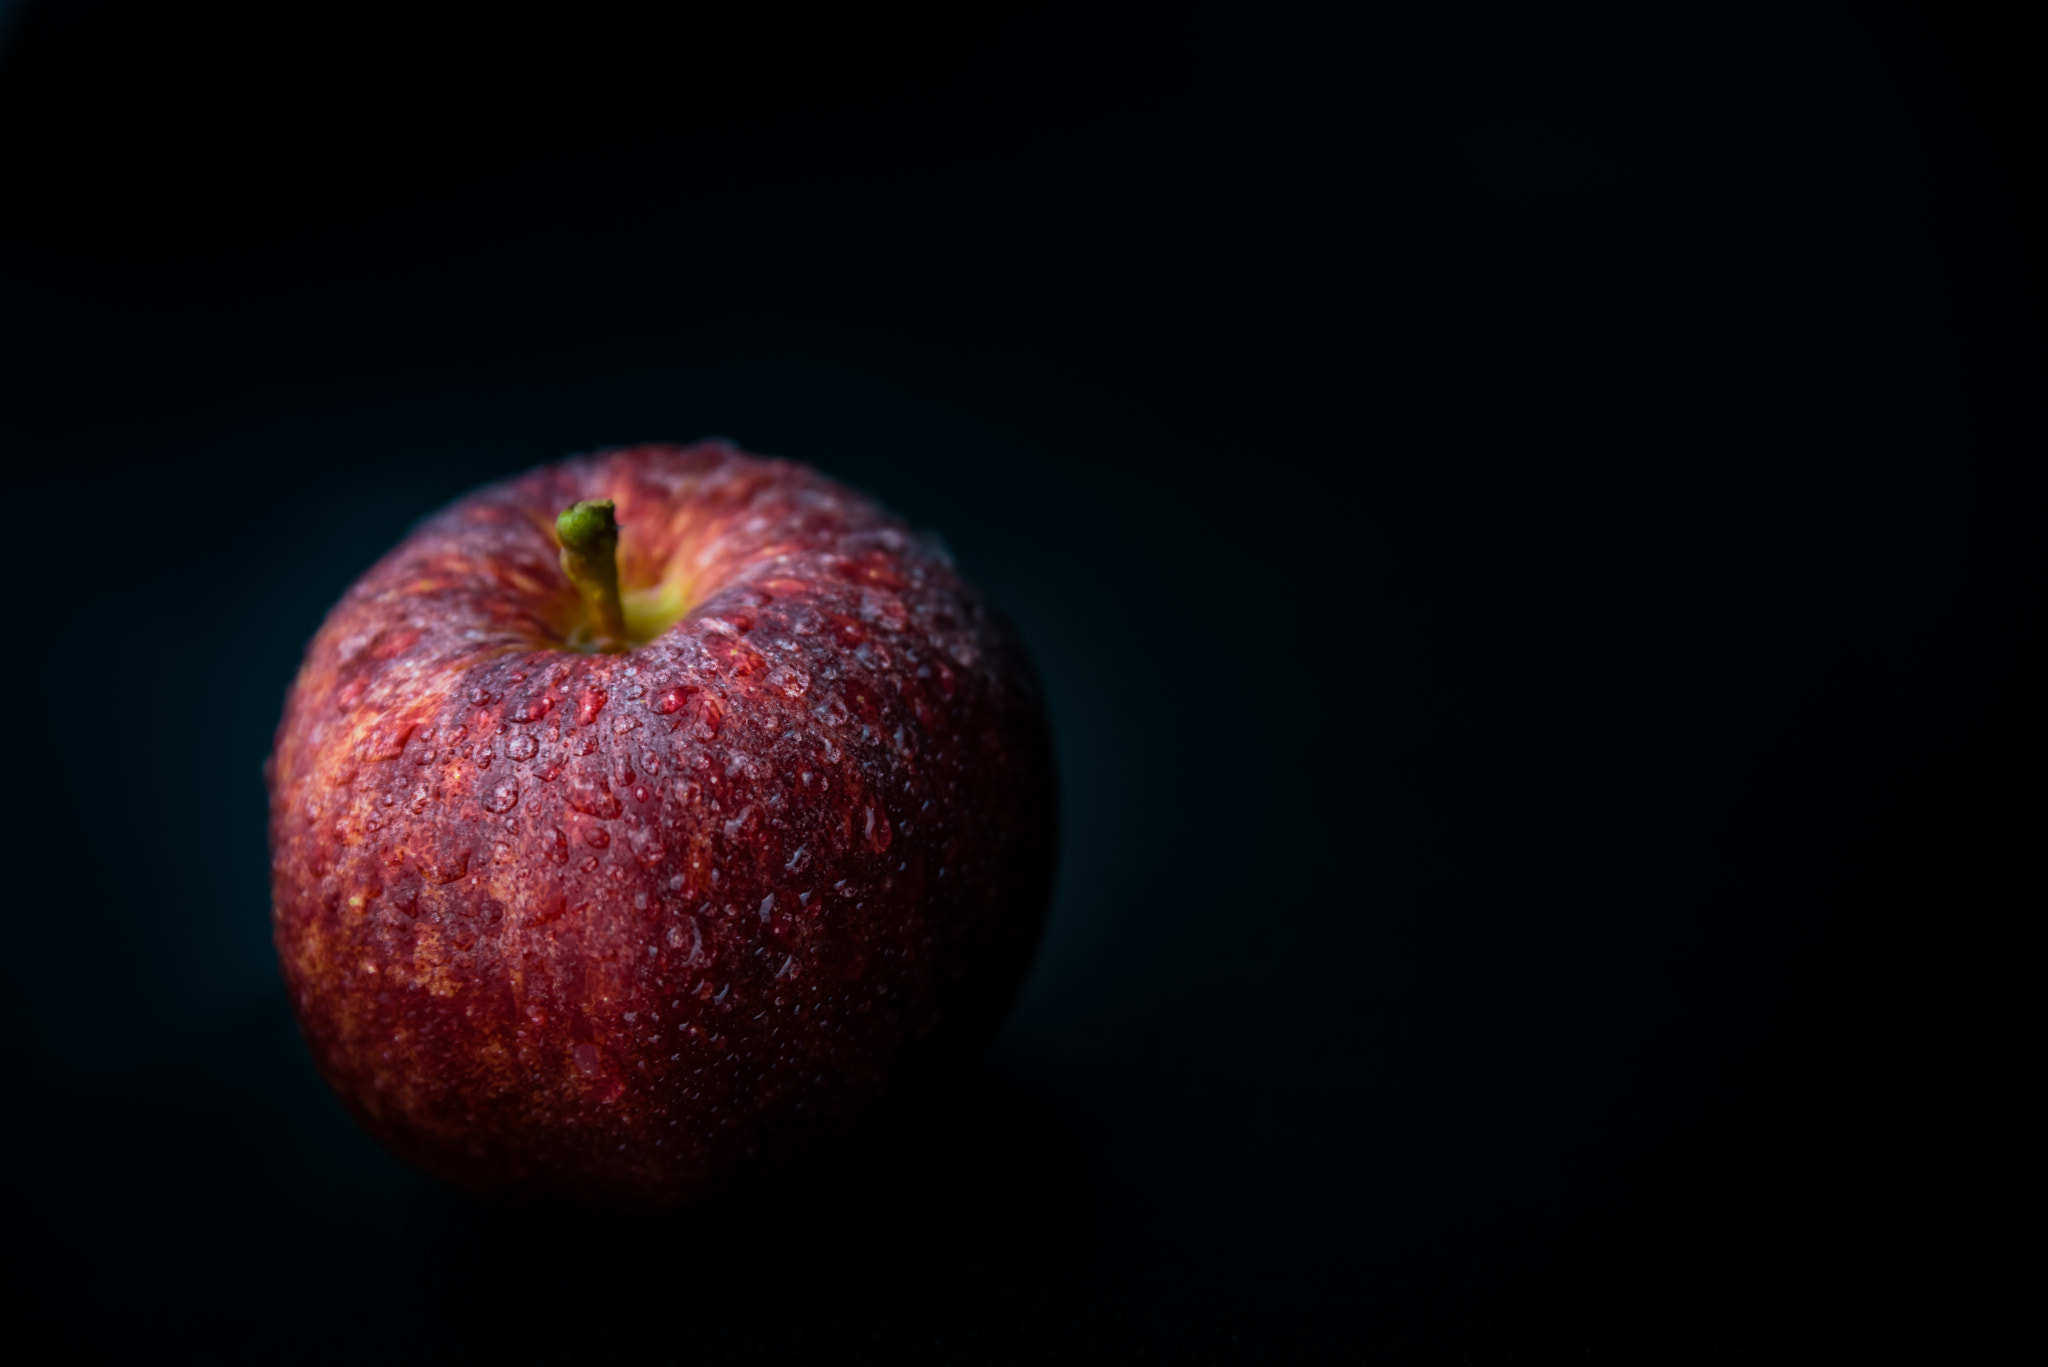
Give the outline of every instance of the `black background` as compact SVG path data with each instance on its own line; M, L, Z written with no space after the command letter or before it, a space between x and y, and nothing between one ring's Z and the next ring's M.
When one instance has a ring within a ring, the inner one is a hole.
M1343 22L1270 10L952 7L460 15L416 5L42 3L15 12L0 62L0 424L15 558L6 696L5 1182L9 1331L54 1358L792 1361L1755 1359L1921 1336L1953 1353L2022 1291L1991 1249L2017 1224L2025 978L2018 931L2040 908L2043 364L2040 221L2024 131L2038 47L1970 15L1896 7L1416 7ZM984 1064L818 1182L674 1226L546 1217L476 1206L399 1167L356 1132L309 1067L269 950L260 764L299 650L331 600L416 519L469 487L577 449L713 433L814 462L934 529L1020 625L1046 677L1061 748L1066 839L1057 905L1032 983Z

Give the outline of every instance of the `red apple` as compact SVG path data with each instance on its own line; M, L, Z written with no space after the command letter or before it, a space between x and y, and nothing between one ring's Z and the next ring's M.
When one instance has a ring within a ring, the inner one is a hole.
M1039 687L1014 632L959 575L945 553L870 501L803 466L712 444L640 447L571 459L468 496L424 523L348 590L312 640L288 697L268 766L275 940L296 1012L320 1070L365 1128L407 1160L461 1187L512 1199L637 1208L678 1207L839 1143L938 1063L987 1039L1021 981L1049 899L1056 835L1053 755ZM598 499L616 507L617 595L607 595L610 519Z

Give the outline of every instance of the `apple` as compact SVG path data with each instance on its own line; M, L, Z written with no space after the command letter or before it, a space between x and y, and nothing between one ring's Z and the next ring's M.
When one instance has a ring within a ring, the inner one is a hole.
M516 1201L631 1209L681 1208L841 1147L935 1069L965 1057L993 1033L1026 971L1050 897L1057 829L1053 750L1039 684L1014 631L958 573L941 546L812 468L712 443L639 446L569 459L469 495L423 523L344 593L306 649L267 762L275 942L297 1018L321 1073L368 1132L417 1167L475 1193Z

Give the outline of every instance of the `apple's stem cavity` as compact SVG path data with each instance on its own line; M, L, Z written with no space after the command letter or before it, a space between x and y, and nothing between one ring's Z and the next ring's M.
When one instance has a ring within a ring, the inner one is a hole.
M628 639L619 593L616 553L619 533L612 500L577 501L557 517L556 528L561 547L560 564L590 612L593 643L597 649L613 651L625 648Z

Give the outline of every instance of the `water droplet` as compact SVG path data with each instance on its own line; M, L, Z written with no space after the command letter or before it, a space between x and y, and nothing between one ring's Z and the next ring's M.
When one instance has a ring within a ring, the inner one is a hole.
M606 848L610 842L610 836L602 827L593 825L585 828L582 834L584 842L590 847L598 849Z
M806 846L799 846L785 863L785 871L794 874L800 874L808 867L810 860L810 855Z
M538 751L538 741L530 734L522 732L513 734L507 741L506 750L507 756L516 761L524 761L532 758Z
M519 797L519 791L515 783L507 782L496 785L484 800L483 805L486 810L498 814L505 813L515 806Z
M786 664L775 667L766 675L766 683L793 700L799 698L808 690L811 681L808 673L791 665Z
M416 729L415 724L407 722L389 724L376 728L365 743L360 758L370 761L382 761L396 758L403 753L407 743Z
M603 775L583 770L569 775L565 796L570 806L585 814L603 819L613 819L623 813L623 805L611 791Z
M861 593L860 614L866 621L892 631L901 631L908 622L908 614L903 603L895 593L876 588L864 588Z
M603 1065L603 1057L595 1045L588 1043L578 1043L573 1048L572 1055L575 1066L585 1077L594 1078L600 1075Z
M694 966L701 961L703 939L700 925L693 916L684 915L678 923L671 926L665 936L670 949L687 950L684 967Z
M772 915L775 899L772 893L764 897L759 907L759 915L762 922L766 923Z
M465 848L418 859L414 862L422 876L432 883L443 885L457 881L466 875L472 852Z
M637 826L628 831L628 842L637 861L651 869L661 862L666 852L653 831L644 826Z

